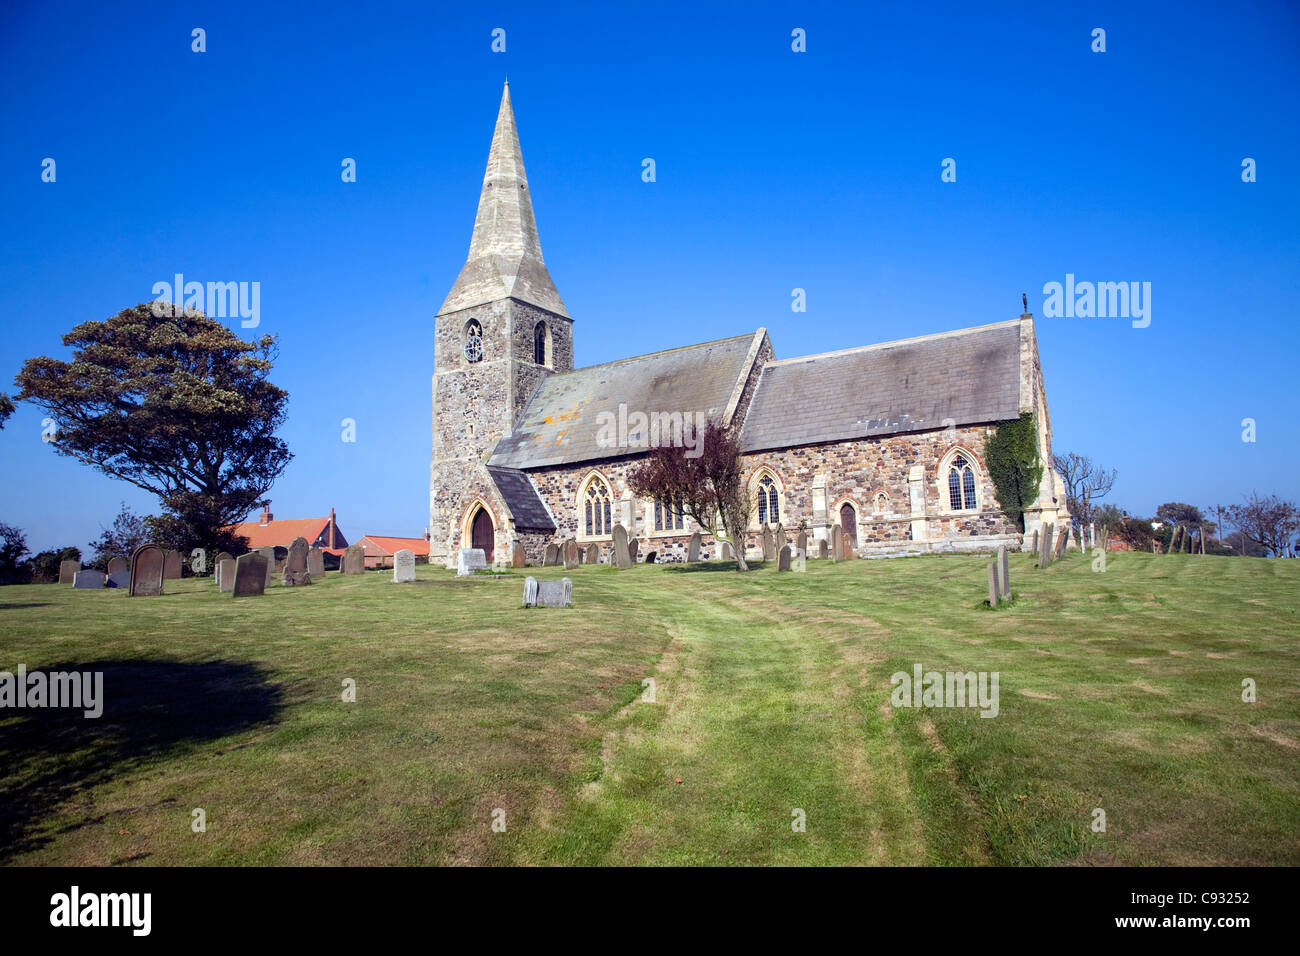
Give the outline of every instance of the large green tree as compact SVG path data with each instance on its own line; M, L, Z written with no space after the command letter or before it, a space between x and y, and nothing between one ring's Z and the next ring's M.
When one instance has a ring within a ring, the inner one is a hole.
M42 407L56 422L55 450L157 495L165 511L180 525L189 546L236 545L224 528L242 519L261 501L293 456L275 432L285 420L288 394L267 380L277 351L272 335L250 342L199 312L155 303L135 305L104 321L83 322L62 338L74 351L70 362L43 356L29 359L16 377L20 399Z

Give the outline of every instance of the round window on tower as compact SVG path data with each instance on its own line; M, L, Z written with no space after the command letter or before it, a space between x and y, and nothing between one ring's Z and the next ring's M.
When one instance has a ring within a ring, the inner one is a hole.
M481 361L483 354L483 346L481 325L477 321L471 319L466 326L465 331L464 354L469 362L474 363Z

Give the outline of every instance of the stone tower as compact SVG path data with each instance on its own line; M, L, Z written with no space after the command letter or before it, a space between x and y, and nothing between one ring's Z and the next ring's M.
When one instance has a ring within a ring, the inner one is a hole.
M431 562L454 560L455 549L466 545L466 522L477 499L489 503L495 495L485 463L500 438L507 436L538 383L552 371L573 369L572 322L544 263L507 84L504 89L490 150L467 260L435 318L430 516ZM497 547L507 546L496 521Z

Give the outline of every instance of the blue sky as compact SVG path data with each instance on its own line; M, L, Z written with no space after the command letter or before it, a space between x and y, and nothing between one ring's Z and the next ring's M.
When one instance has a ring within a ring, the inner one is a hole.
M433 316L464 262L503 78L508 74L546 260L574 320L577 365L768 328L780 358L1012 319L1024 292L1042 317L1044 283L1065 279L1151 282L1151 326L1135 330L1126 318L1040 318L1037 325L1058 451L1084 452L1120 470L1113 500L1140 514L1167 500L1226 504L1252 489L1297 497L1297 306L1300 282L1300 14L1294 4L883 5L729 4L355 4L282 8L273 3L50 4L8 3L0 14L0 389L30 355L63 355L62 333L151 297L152 284L180 272L196 280L261 282L261 332L281 337L275 381L292 395L284 436L297 456L270 494L277 517L337 514L345 533L421 534L427 522ZM91 541L124 499L143 514L155 509L151 497L54 453L41 440L40 410L21 406L0 435L0 520L26 528L32 550ZM357 159L358 182L341 182L342 158ZM1242 158L1257 160L1258 182L1241 182ZM808 312L791 312L792 288L806 289ZM191 52L192 28L206 29L207 53ZM642 158L656 159L657 183L641 182ZM957 182L940 182L943 158L957 160ZM41 182L42 158L57 160L57 182ZM790 50L793 28L807 31L807 53ZM491 30L506 29L506 53L491 52ZM357 420L356 443L342 442L342 418ZM1095 27L1106 29L1106 53L1090 51ZM1246 417L1257 420L1257 442L1240 440Z

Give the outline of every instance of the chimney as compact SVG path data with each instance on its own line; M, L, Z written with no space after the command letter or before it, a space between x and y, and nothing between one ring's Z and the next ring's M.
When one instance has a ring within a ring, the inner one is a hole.
M333 550L336 546L335 530L336 526L335 515L335 510L331 508L329 519L329 548Z
M267 500L263 502L262 501L263 511L259 519L259 525L263 527L267 526L273 519L273 516L270 510L270 500Z

